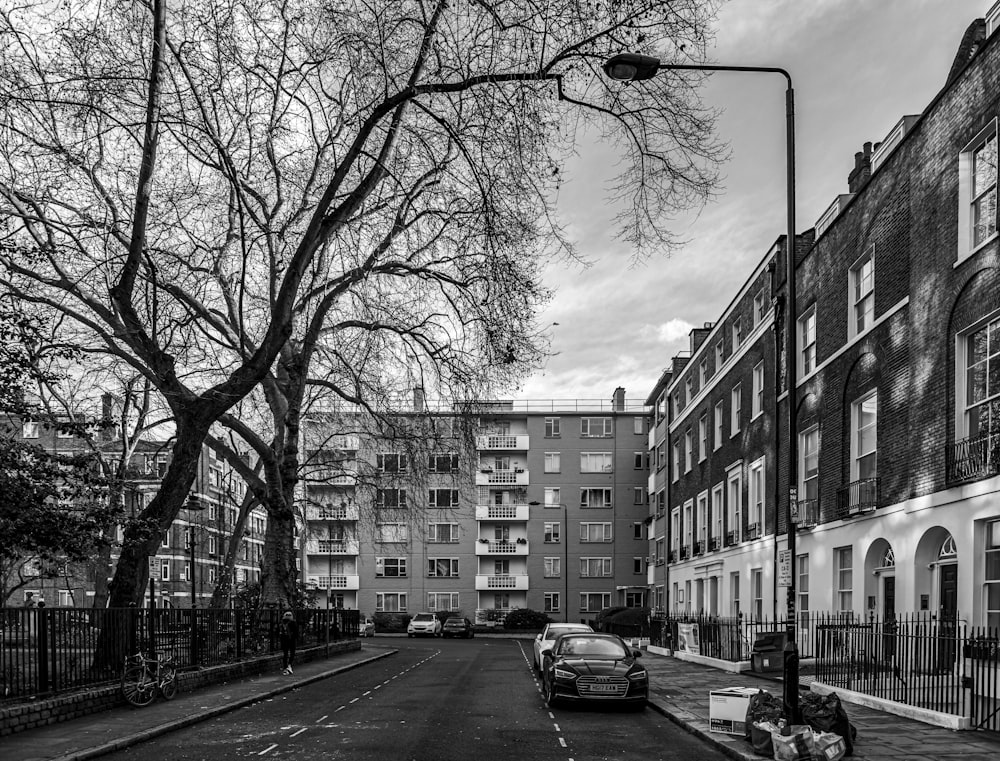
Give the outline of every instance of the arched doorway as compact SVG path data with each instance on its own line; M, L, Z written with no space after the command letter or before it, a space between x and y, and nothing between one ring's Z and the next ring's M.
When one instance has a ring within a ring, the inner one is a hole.
M914 590L916 597L916 609L931 618L939 620L957 620L958 586L958 561L956 544L950 532L938 525L925 532L918 543L914 558Z
M886 621L894 620L897 614L896 597L896 574L894 549L887 540L881 538L874 541L869 548L865 561L865 571L866 607L868 611Z

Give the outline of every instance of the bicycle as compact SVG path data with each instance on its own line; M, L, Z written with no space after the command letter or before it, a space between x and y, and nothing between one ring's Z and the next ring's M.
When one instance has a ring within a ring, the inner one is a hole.
M148 657L140 653L125 658L121 681L121 691L126 701L133 706L141 707L149 705L156 698L157 692L167 700L173 699L177 692L177 674L172 655L158 652L155 657Z

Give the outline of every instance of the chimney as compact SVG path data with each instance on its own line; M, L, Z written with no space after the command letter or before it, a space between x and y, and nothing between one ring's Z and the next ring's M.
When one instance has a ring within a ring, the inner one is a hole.
M859 189L871 176L871 168L872 144L870 141L863 144L864 151L855 153L855 165L848 177L848 187L849 193L857 193Z
M689 335L690 345L690 352L692 357L711 332L712 328L712 323L705 323L703 328L695 328L691 330Z
M614 391L612 399L612 407L613 411L623 412L625 409L625 389L619 386Z
M422 412L426 410L424 388L421 386L417 386L413 388L413 409L417 412Z

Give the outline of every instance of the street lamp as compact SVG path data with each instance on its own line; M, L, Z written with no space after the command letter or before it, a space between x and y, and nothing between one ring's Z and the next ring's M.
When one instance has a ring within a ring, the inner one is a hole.
M795 410L796 331L795 310L796 300L795 277L795 160L794 133L794 92L790 74L782 68L772 67L729 66L706 64L665 64L655 57L629 53L612 56L604 65L604 72L612 79L623 81L639 81L652 78L661 70L746 72L780 74L786 79L785 115L786 119L786 218L787 225L786 256L785 352L788 428L788 497L785 514L788 535L787 550L791 560L792 573L788 580L786 606L786 627L787 641L783 661L784 703L790 720L798 721L799 715L798 686L799 678L799 662L796 638L795 605L795 575L797 503L797 438Z
M536 506L543 505L547 508L561 508L563 517L561 537L563 546L563 559L562 576L564 580L564 597L562 602L565 622L569 623L569 609L568 578L569 574L568 555L568 545L569 537L567 507L566 503L544 503L537 501L531 501L527 504L531 506Z

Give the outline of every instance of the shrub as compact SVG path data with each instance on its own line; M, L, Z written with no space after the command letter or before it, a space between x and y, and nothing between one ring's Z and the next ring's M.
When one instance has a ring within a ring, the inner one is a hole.
M548 614L542 612L529 609L514 609L507 614L504 624L504 629L517 630L539 630L552 621Z
M378 632L387 633L392 633L405 632L408 624L411 618L411 614L396 612L377 612L372 615L372 619Z

